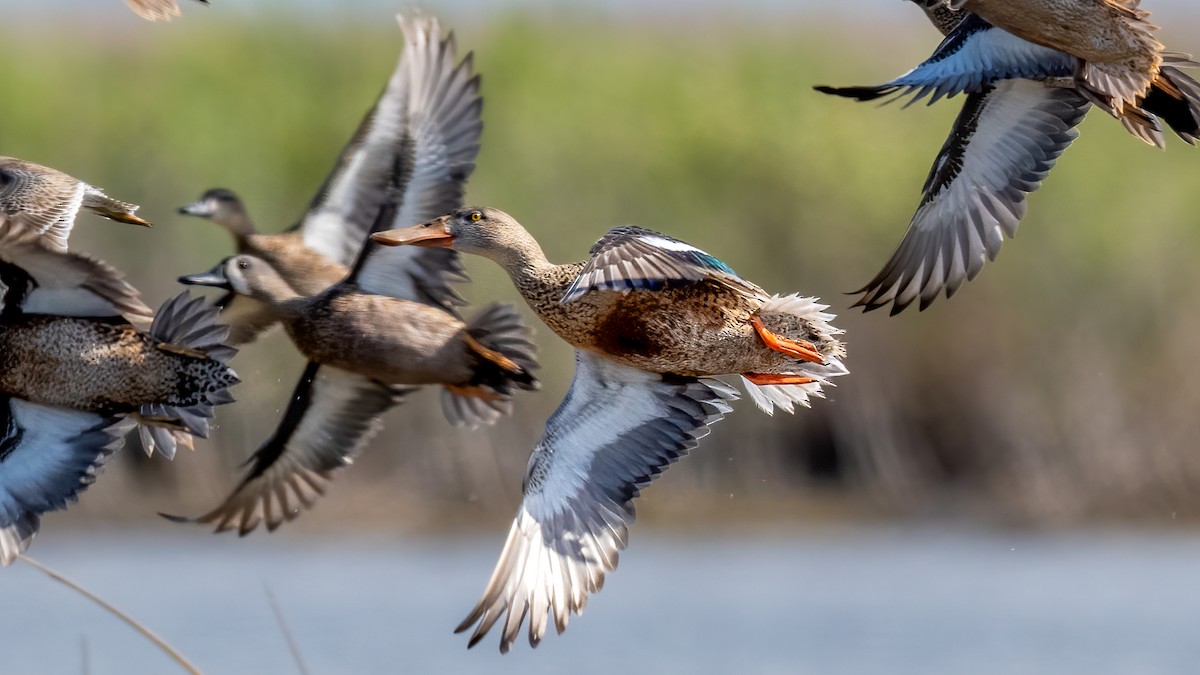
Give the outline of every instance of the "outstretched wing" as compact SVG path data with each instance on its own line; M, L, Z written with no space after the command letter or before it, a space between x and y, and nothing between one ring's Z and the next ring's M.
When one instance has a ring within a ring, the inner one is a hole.
M139 292L123 278L120 272L103 262L84 255L47 249L27 236L0 241L0 283L3 287L0 311L82 317L104 317L121 316L133 323L149 323L154 313L142 300Z
M588 262L559 302L568 303L591 291L625 291L641 289L655 290L668 287L692 284L709 279L715 279L751 293L758 292L758 288L741 279L732 268L713 256L689 244L653 231L633 226L625 226L612 229L591 248Z
M264 521L269 532L297 517L323 494L335 471L349 464L381 426L380 416L399 402L406 390L390 387L348 372L310 362L299 380L279 427L248 461L250 469L235 490L215 509L194 519L166 516L177 521L214 524L216 533L236 528L241 536L246 535Z
M474 75L470 56L458 63L453 36L442 40L436 18L399 18L406 42L400 61L383 95L369 114L300 227L309 246L349 266L362 267L358 260L367 235L378 221L379 210L389 202L395 207L385 228L409 225L441 215L461 205L466 180L473 171L482 129L479 78ZM383 266L362 272L368 285L377 274L386 275L397 296L455 307L462 301L450 285L465 276L456 252L408 247L390 251L375 261Z
M0 397L0 564L7 565L26 549L39 528L40 514L63 508L94 481L101 465L121 444L121 425L114 419L94 414L35 404L9 397Z
M544 635L551 614L560 633L565 628L570 613L581 613L589 594L600 589L606 573L616 569L619 552L626 547L628 527L634 519L633 499L660 473L695 446L711 424L721 419L737 393L717 380L674 380L616 364L598 356L577 350L575 376L570 391L550 420L530 459L524 485L524 499L492 577L480 602L456 630L460 633L478 623L469 643L476 644L501 617L505 617L500 647L505 653L514 641L523 621L528 617L530 643L536 645Z
M467 179L473 171L482 131L482 101L470 54L456 66L456 47L452 36L439 43L437 21L423 23L401 19L408 43L424 49L425 58L404 62L410 83L405 132L396 157L396 170L386 204L371 228L371 232L410 226L439 216L461 207ZM413 247L381 247L368 243L351 275L363 290L438 305L450 310L464 303L452 285L467 278L457 253L448 249Z
M949 34L930 58L903 75L883 85L862 87L816 87L820 92L866 101L884 98L898 99L908 96L907 106L927 98L930 105L945 97L967 92L979 92L996 80L1025 78L1040 79L1072 76L1077 62L1075 58L1062 52L1034 44L993 26L976 15L968 14Z
M923 310L944 290L948 298L966 281L975 277L986 261L997 256L1005 235L1013 236L1026 211L1026 196L1037 189L1058 158L1079 134L1076 128L1089 108L1089 102L1073 90L1049 87L1029 80L1005 80L967 99L949 137L935 161L924 188L922 201L898 249L877 276L859 292L864 296L855 304L872 310L892 302L894 315L919 298Z

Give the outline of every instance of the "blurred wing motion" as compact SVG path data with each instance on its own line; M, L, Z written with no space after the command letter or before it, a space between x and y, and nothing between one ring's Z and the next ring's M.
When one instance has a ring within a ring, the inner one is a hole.
M176 0L125 0L132 11L142 18L151 21L168 21L181 13ZM208 4L208 0L196 0L202 4Z
M263 521L270 532L299 516L303 509L310 508L324 492L335 471L349 464L381 426L379 415L399 403L406 390L387 386L348 372L309 363L295 389L282 421L274 433L249 460L250 469L236 489L215 509L194 519L165 516L174 521L215 524L215 533L235 528L243 536L254 530Z
M692 284L709 279L718 279L733 286L752 292L759 291L737 276L733 269L713 256L689 244L656 232L633 226L612 229L591 248L588 262L559 302L568 303L591 291L626 291L640 289L656 290L666 287Z
M576 373L570 391L550 420L530 459L524 486L525 496L495 570L480 602L456 630L462 633L478 622L469 644L474 645L504 616L500 648L505 653L515 640L524 619L529 618L529 640L534 647L544 635L551 614L560 633L565 629L570 613L581 613L589 593L600 590L606 573L616 569L619 552L626 547L628 525L634 520L633 499L668 466L696 446L711 424L721 419L737 393L717 380L666 381L663 376L625 367L582 351L576 351Z
M933 166L923 190L923 199L898 249L877 276L859 292L864 296L855 304L873 310L892 302L894 315L919 298L923 310L944 290L948 298L967 280L975 278L986 260L995 258L1006 235L1013 236L1026 210L1026 195L1036 190L1055 162L1078 135L1076 128L1090 107L1086 99L1074 90L1049 87L1030 80L1005 80L969 96Z
M474 75L471 55L456 65L456 48L453 36L438 42L439 28L435 19L399 19L413 56L402 61L394 77L406 82L407 98L396 103L405 107L399 114L405 122L396 156L390 191L381 191L388 199L390 209L377 213L370 231L407 227L443 215L461 206L466 182L473 171L480 145L482 100L479 93L479 77ZM437 305L451 311L465 303L451 285L467 278L457 253L448 249L416 247L383 247L368 245L355 264L353 275L359 285L369 291Z
M867 101L890 97L899 98L910 96L907 106L927 98L929 106L945 97L967 92L979 92L996 80L1022 78L1041 79L1073 76L1078 60L1068 54L1031 43L993 26L977 16L969 13L949 34L930 58L907 73L883 85L860 87L815 87L820 92Z
M41 514L63 508L94 481L101 465L121 444L121 431L128 430L115 420L100 415L45 406L7 397L0 397L0 564L7 565L25 551L39 528Z
M405 48L386 89L339 160L338 166L315 198L310 211L300 225L306 245L348 266L357 266L363 244L386 201L394 202L393 220L386 227L409 225L436 217L461 205L465 182L473 171L482 129L479 78L474 75L470 56L456 65L456 46L452 36L440 41L440 28L436 18L399 18L405 37ZM466 277L454 251L408 248L391 250L381 258L394 260L377 272L392 277L387 283L396 289L395 296L449 307L461 304L461 299L449 285ZM377 273L375 269L362 271L369 280Z
M120 272L103 262L81 254L57 252L43 247L28 236L18 237L0 237L0 282L3 286L1 313L46 314L79 317L104 317L121 316L131 323L150 323L154 312L144 304L138 291L122 278Z

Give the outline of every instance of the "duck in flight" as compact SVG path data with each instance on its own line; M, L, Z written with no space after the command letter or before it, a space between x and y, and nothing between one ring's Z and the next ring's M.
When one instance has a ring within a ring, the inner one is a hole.
M223 342L228 330L217 323L217 311L185 293L168 301L155 315L116 270L88 256L59 249L69 234L69 222L60 242L44 231L8 222L19 217L0 194L6 209L0 217L0 564L7 564L24 552L39 529L42 513L62 509L93 482L106 459L123 445L124 435L136 426L145 449L172 458L178 445L191 448L193 436L206 437L215 406L233 401L227 389L239 380L226 363L235 351Z
M1127 126L1153 126L1153 122L1143 109L1143 101L1154 89L1177 99L1187 96L1162 69L1165 62L1190 63L1191 56L1167 52L1154 35L1158 27L1148 22L1149 12L1139 9L1140 0L916 0L924 7L966 11L1030 44L1073 57L1071 76L1078 90L1091 101L1125 122Z
M466 278L457 252L447 249L363 247L369 232L419 223L459 207L479 146L482 127L478 77L471 73L470 58L457 63L453 39L440 40L435 19L400 19L408 41L396 73L298 228L280 235L255 235L238 201L212 192L195 205L230 230L241 253L217 265L210 273L181 278L186 283L223 287L229 291L222 316L246 299L273 323L281 322L299 350L309 359L278 428L256 452L243 480L220 506L193 520L245 535L264 522L271 531L310 508L339 468L349 463L379 428L381 415L422 384L442 384L442 407L447 420L457 426L474 427L491 424L510 411L512 392L537 386L531 372L536 366L528 329L510 307L493 306L467 322L458 314L462 300L450 284ZM318 276L315 258L345 265L333 281Z
M530 458L523 485L524 498L485 594L457 631L473 629L472 646L503 618L500 650L506 653L528 618L528 639L535 647L545 634L551 616L559 633L565 629L570 614L582 612L590 593L600 590L606 574L614 570L634 516L634 499L654 478L691 449L730 408L738 392L715 377L739 373L753 401L767 413L806 405L831 378L845 374L844 348L821 305L811 298L769 295L716 258L682 241L638 227L617 227L599 240L582 263L550 264L534 239L513 217L492 208L464 208L421 225L371 235L378 244L448 248L489 258L506 270L521 296L545 324L575 348L576 370L570 390L549 421Z
M401 16L397 19L406 41L396 67L378 101L369 110L300 221L284 233L259 233L246 207L233 191L221 188L207 190L199 200L180 208L180 213L210 220L231 233L237 253L251 255L270 264L285 282L301 295L314 296L347 276L387 195L394 194L401 204L397 219L411 225L458 207L480 146L482 100L470 53L460 62L453 34L443 39L436 18ZM395 268L411 297L452 309L464 303L451 284L467 277L454 251L413 251L406 255L409 264ZM247 296L229 293L216 301L222 309L222 321L232 326L231 343L246 344L277 323L269 307ZM396 193L389 188L394 174L406 177L406 188Z
M909 103L927 98L931 104L943 97L967 92L963 107L927 178L920 204L900 245L880 272L863 288L857 305L871 311L890 304L894 315L917 301L923 311L943 292L948 298L997 256L1005 237L1013 237L1027 210L1026 200L1078 135L1077 127L1095 99L1073 76L1080 63L1077 57L1024 40L966 11L937 5L927 10L931 22L948 35L932 57L908 73L886 84L868 87L816 87L822 92L864 100L910 97ZM1164 147L1163 122L1190 145L1200 138L1200 84L1179 69L1193 64L1187 56L1167 54L1157 82L1140 104L1139 112L1127 107L1119 118L1136 138ZM1178 98L1167 90L1183 93Z
M68 249L68 239L80 209L85 209L110 220L149 227L150 223L137 216L138 206L108 197L102 190L55 169L13 157L0 157L0 237L12 234L32 233L41 245L55 251L64 252Z
M184 284L216 286L251 297L270 308L298 349L309 361L277 430L250 459L251 467L232 494L216 508L194 519L166 516L173 521L213 524L217 532L236 528L243 536L264 522L270 532L299 515L322 495L337 469L349 464L381 426L380 416L422 385L443 385L443 409L450 423L471 427L492 423L510 411L514 391L537 389L535 350L528 328L511 306L495 305L466 322L453 310L410 297L411 286L403 274L411 257L368 244L348 278L314 296L302 296L292 289L270 263L246 254L230 257L208 273L180 278ZM395 222L395 201L381 211L376 230Z

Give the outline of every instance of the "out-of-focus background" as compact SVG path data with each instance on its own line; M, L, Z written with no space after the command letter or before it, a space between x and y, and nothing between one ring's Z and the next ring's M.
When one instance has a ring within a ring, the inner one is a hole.
M491 636L471 654L450 630L481 592L516 506L528 452L572 377L571 351L538 323L544 388L518 398L515 416L476 433L449 428L429 391L387 416L385 430L314 510L272 536L260 531L244 540L162 522L154 512L198 514L227 494L244 460L275 426L302 363L281 332L245 349L234 362L242 379L211 440L169 462L123 452L69 512L48 517L31 552L130 609L212 672L288 672L294 669L262 587L271 587L314 672L602 672L637 664L658 672L1183 672L1196 663L1200 500L1200 267L1200 152L1173 138L1166 153L1144 146L1096 111L1031 204L1019 237L954 299L892 318L845 309L898 243L960 100L905 109L852 103L814 93L813 84L863 84L886 80L928 56L940 38L909 3L882 0L665 3L446 0L423 5L452 27L483 77L485 133L467 200L512 212L558 261L578 259L608 227L631 223L668 232L712 252L770 291L816 294L832 304L849 343L849 375L808 411L766 418L747 401L639 500L639 519L620 569L565 635L500 659ZM183 0L183 16L168 24L142 23L117 0L0 0L0 152L57 167L135 203L157 227L147 232L82 215L72 245L113 263L156 305L179 291L175 277L207 269L232 250L229 237L213 225L175 215L175 209L216 185L238 190L264 231L294 223L391 71L402 44L392 14L406 7L382 1L216 0L207 8ZM0 572L0 644L16 672L164 672L171 666L118 624L19 565ZM1200 12L1183 0L1149 3L1169 48L1200 53ZM472 301L520 300L489 262L469 258Z

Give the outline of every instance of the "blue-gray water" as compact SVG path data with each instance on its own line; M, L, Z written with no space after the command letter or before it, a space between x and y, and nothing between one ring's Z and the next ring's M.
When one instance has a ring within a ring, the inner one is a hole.
M703 540L677 538L639 528L620 568L562 636L550 636L534 651L522 640L507 657L497 653L494 634L470 652L451 629L470 607L489 575L503 532L458 541L386 536L330 540L258 536L245 540L155 527L149 534L52 532L37 542L32 553L150 625L209 673L296 673L262 587L270 584L314 674L335 673L695 673L1087 673L1192 673L1200 666L1200 535L1105 532L1026 535L939 529L802 530L768 537L725 534ZM82 673L85 648L90 673L176 673L166 658L125 627L76 595L19 563L0 572L0 642L4 673Z

